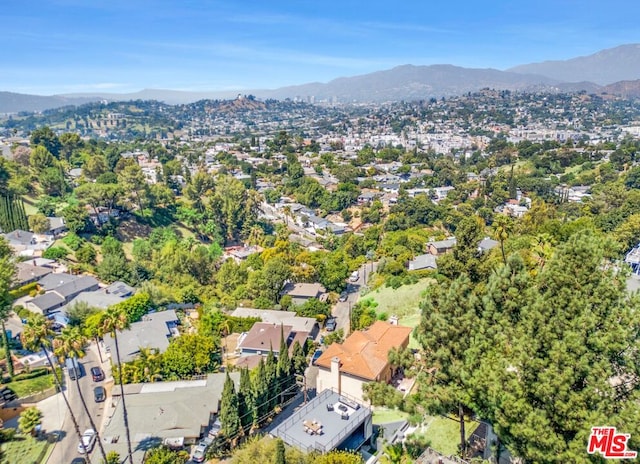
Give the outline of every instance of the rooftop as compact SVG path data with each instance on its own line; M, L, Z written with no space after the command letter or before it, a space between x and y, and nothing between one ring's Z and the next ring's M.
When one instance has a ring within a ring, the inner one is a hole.
M288 295L292 297L298 297L317 298L326 291L322 285L318 283L296 283L288 282L285 286L281 293L283 295Z
M171 329L178 322L178 318L174 310L167 310L145 315L141 321L132 323L129 329L117 332L121 362L128 362L134 360L137 356L141 348L153 348L157 349L162 353L168 348L170 339L176 333ZM113 339L110 334L106 334L104 338L105 343L112 354L115 353L115 345Z
M198 438L209 424L213 413L217 413L226 375L222 373L208 374L205 380L162 382L124 385L133 448L136 449L141 442L151 439L178 438ZM106 419L102 435L107 451L112 450L118 451L122 455L126 455L126 444L119 388L113 388L112 393L116 406L111 416ZM237 388L239 384L239 372L229 373ZM109 443L117 437L117 443Z
M364 427L360 439L356 441L354 435L364 423L371 420L371 410L351 399L332 390L327 389L296 411L273 431L274 436L279 437L289 445L294 446L306 452L317 451L321 453L325 453L337 448L342 444L348 441L351 448L356 449L370 436L369 427ZM310 434L308 425L319 432Z
M336 357L340 360L340 372L353 375L368 380L376 380L388 364L388 353L391 348L397 348L407 344L412 328L395 325L382 321L376 321L369 329L362 331L354 331L342 344L334 343L328 347L316 362L316 366L331 369L331 360Z
M245 318L254 317L260 318L263 323L282 324L291 326L293 331L301 331L312 332L317 322L315 318L301 317L297 316L294 312L283 311L279 310L268 310L240 307L233 311L232 316Z

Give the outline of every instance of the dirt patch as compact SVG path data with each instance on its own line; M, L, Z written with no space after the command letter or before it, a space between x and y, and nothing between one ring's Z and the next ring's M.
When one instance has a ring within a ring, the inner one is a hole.
M147 238L150 234L152 230L150 226L140 223L132 219L128 219L123 221L118 225L117 230L117 238L124 242L130 242L137 238Z

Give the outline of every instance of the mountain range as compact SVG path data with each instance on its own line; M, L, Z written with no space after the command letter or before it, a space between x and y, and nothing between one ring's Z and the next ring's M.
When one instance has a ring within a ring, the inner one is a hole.
M607 93L633 98L640 97L640 44L627 44L597 52L591 55L560 61L549 61L520 65L504 71L495 69L464 68L446 64L424 66L404 65L387 70L356 76L338 78L326 83L311 83L274 89L243 90L242 94L251 94L263 99L270 98L280 99L302 97L312 97L317 101L324 100L346 102L374 102L412 100L458 95L488 87L503 90L546 91L561 91L565 92L584 90L590 93ZM238 91L191 92L157 89L146 89L138 92L125 94L103 93L92 93L45 96L0 92L0 113L14 113L22 111L36 111L96 101L158 100L171 104L188 103L204 99L226 99L236 97Z

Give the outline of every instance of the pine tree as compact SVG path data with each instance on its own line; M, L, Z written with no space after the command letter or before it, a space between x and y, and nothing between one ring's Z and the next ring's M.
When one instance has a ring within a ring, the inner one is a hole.
M291 362L286 341L284 337L282 325L281 328L281 338L280 349L277 364L277 377L281 393L286 391L293 384L292 380L293 376L292 375Z
M265 370L268 388L268 412L271 412L279 402L279 399L281 391L280 384L278 380L277 363L272 347L271 346L265 364Z
M240 381L238 395L238 408L240 416L241 425L244 430L254 422L254 413L255 403L250 374L248 368L243 368L240 372Z
M254 408L254 425L257 427L269 410L269 388L265 363L261 358L256 371L254 386L253 384Z
M236 393L235 386L227 371L227 373L222 393L219 418L222 425L221 432L225 437L233 441L237 439L241 430L240 423L238 397Z
M305 370L307 366L307 360L303 349L299 342L295 340L292 355L292 369L295 374L300 375L304 374Z
M276 449L275 464L286 464L285 447L284 443L282 439L278 438L276 444Z

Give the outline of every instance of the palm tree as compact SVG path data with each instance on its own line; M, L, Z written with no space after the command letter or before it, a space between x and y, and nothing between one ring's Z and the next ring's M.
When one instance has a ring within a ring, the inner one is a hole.
M103 334L109 333L113 337L116 350L116 355L117 367L120 372L118 377L120 386L121 399L123 412L123 418L126 435L128 450L128 459L131 464L133 463L130 433L125 398L121 368L121 361L117 336L117 331L129 328L129 322L125 314L120 310L112 306L106 312L103 320L102 331Z
M78 422L62 386L61 380L58 375L58 372L52 361L48 350L51 346L51 339L54 333L51 327L51 321L40 314L35 314L28 319L21 335L21 338L24 348L32 351L43 350L53 374L56 387L61 394L73 422L74 428L80 442L83 443L82 436ZM85 455L88 460L88 454L85 449Z
M146 347L141 347L139 353L138 358L135 362L137 371L143 382L154 382L161 379L161 368L159 352L157 349Z
M61 362L67 359L74 359L74 361L85 356L84 347L86 344L87 338L83 335L78 327L65 327L60 335L53 340L53 344L54 352ZM99 430L95 423L89 410L81 388L79 383L80 375L76 375L75 381L78 393L85 412L89 420L91 427L96 433L97 442L104 462L107 462L106 454L99 434Z

